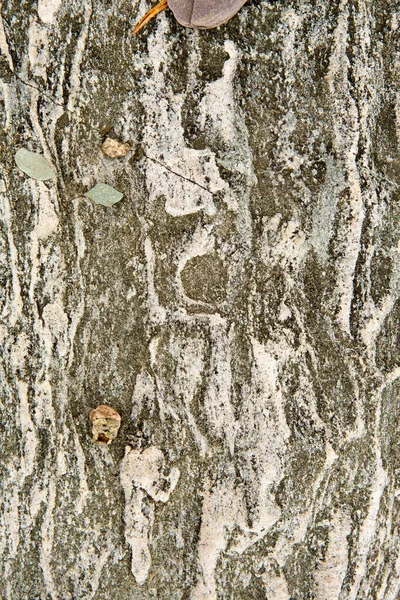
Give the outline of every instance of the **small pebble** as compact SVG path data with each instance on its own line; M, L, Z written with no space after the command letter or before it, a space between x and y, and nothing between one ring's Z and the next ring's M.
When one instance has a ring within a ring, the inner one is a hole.
M90 412L90 418L92 425L93 441L102 444L110 444L112 440L116 438L120 427L121 418L117 411L111 407L106 405L99 405L98 407Z
M131 147L129 143L124 143L114 139L110 138L106 138L102 146L102 150L104 154L111 158L118 158L125 157L129 151L130 151Z

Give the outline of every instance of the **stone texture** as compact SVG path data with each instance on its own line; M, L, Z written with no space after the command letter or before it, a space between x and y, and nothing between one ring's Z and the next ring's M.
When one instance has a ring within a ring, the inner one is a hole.
M216 30L194 31L180 27L171 14L163 13L138 37L131 37L132 26L150 5L139 1L7 0L0 9L0 199L1 422L0 598L7 600L204 600L370 600L397 600L400 591L399 496L400 474L399 432L400 352L399 347L400 15L397 3L387 0L319 0L262 2L250 0L228 24ZM121 429L111 446L93 444L88 416L91 407L108 402L121 416ZM31 147L49 158L58 172L55 180L40 182L22 176L13 162L16 150ZM106 181L125 196L109 211L82 197L97 181ZM131 142L136 155L116 162L102 154L103 135ZM143 469L162 483L166 501L157 501Z

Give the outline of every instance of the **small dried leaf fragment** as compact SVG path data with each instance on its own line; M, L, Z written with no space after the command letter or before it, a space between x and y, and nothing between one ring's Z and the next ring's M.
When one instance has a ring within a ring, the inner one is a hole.
M177 21L183 26L204 29L210 29L224 24L234 16L246 2L248 0L168 0L168 5L171 9Z
M107 156L111 158L119 158L124 157L127 155L131 148L130 144L126 142L126 143L121 142L115 139L109 138L107 137L102 146L102 152Z
M116 438L120 427L121 418L117 411L111 407L106 405L100 405L90 413L90 418L92 425L93 440L98 443L103 444L110 444L112 440Z
M17 166L19 169L30 177L41 181L45 181L56 177L56 173L47 160L42 154L32 152L24 148L20 148L16 153L14 158Z
M111 186L107 184L102 183L98 183L87 192L84 195L98 204L108 207L112 206L123 198L123 194Z
M133 31L134 35L138 33L152 18L167 7L171 9L177 21L183 26L204 29L209 29L220 26L230 20L248 0L161 0L158 4L152 7L144 17L138 22Z

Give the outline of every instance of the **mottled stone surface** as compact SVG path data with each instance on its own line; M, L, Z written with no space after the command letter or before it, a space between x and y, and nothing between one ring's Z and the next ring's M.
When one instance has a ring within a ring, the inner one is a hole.
M1 419L0 592L1 600L371 600L397 600L400 592L400 332L399 269L400 9L392 0L249 1L227 25L212 31L185 30L166 11L133 39L131 27L150 5L143 0L3 0L0 4L0 196ZM110 447L93 444L88 412L99 404L110 404L121 416L121 429ZM44 155L57 171L57 179L44 182L32 180L17 169L13 154L22 147ZM124 194L122 202L106 210L83 195L100 180ZM133 149L124 159L109 160L100 149L106 137L129 141Z

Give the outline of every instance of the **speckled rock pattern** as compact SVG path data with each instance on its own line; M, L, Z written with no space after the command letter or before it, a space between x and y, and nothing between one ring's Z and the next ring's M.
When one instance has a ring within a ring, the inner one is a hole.
M1 600L396 600L400 593L400 303L399 299L400 181L400 8L394 0L250 0L227 25L212 31L182 29L167 10L136 37L131 37L132 26L151 5L143 0L3 0L0 4L0 291L1 386L0 593ZM118 437L108 446L93 443L88 413L99 404L111 405L122 416ZM17 170L13 156L20 147L43 154L57 172L57 180L35 181ZM111 208L96 205L83 194L100 181L122 192L124 199ZM132 149L125 158L111 159L100 150L106 136L129 143Z

